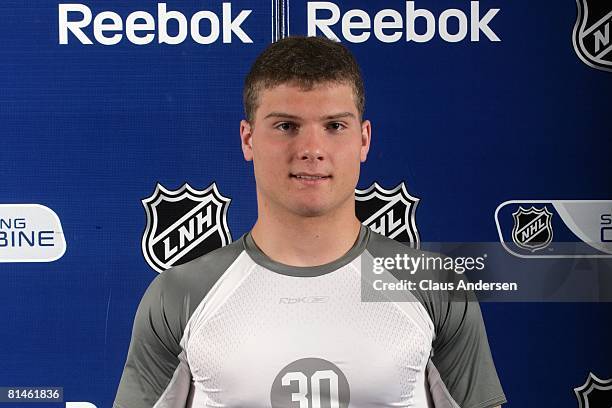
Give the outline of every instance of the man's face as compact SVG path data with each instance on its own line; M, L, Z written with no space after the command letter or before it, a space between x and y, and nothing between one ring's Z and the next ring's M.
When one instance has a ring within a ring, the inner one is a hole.
M351 86L343 84L323 83L306 92L295 85L285 84L260 92L259 103L253 123L241 121L241 133L242 147L245 159L253 162L260 208L287 211L298 216L311 217L332 213L338 210L354 211L354 190L359 177L360 163L365 161L369 149L371 128L369 121L360 121Z

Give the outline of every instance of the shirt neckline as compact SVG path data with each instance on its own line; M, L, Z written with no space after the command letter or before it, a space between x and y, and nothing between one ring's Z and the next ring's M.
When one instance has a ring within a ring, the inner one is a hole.
M343 256L331 262L322 265L306 267L294 266L281 263L269 258L256 244L252 237L251 232L249 232L242 237L244 249L253 260L257 264L269 270L283 275L295 277L312 277L321 276L332 272L348 264L358 256L363 253L367 245L370 235L370 229L361 224L359 235L353 245Z

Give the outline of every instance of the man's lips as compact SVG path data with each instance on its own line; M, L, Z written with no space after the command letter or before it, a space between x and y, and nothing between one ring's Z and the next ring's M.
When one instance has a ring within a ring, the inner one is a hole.
M290 173L290 177L299 181L310 184L314 184L322 182L327 180L331 178L332 176L328 174L320 173L310 173L300 172L298 173Z
M319 173L291 173L290 176L293 177L304 179L319 179L330 178L331 176L327 174Z

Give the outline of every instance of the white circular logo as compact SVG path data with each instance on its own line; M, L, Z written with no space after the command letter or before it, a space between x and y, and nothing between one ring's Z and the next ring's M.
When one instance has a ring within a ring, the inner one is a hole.
M271 392L271 408L348 408L350 399L350 391L348 382L343 372L334 364L326 360L318 358L305 358L290 363L279 372L272 385Z

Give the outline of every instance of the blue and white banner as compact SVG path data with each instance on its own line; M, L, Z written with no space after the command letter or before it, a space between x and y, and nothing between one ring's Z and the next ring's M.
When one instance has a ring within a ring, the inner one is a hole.
M243 115L242 96L243 80L255 58L270 42L292 35L318 35L339 40L353 52L362 68L366 91L366 118L372 121L372 144L356 190L358 216L369 227L415 247L428 243L487 243L500 248L485 261L524 268L514 277L511 268L498 270L500 281L537 282L538 290L553 299L563 290L565 302L482 302L481 306L496 367L510 407L578 407L574 389L583 385L591 372L603 381L612 378L612 356L609 350L611 304L571 296L573 289L590 292L596 300L612 286L609 264L612 253L612 140L609 123L612 76L611 2L588 0L563 0L552 3L521 0L395 0L367 1L227 0L133 1L99 0L68 2L4 0L0 5L0 292L0 388L36 399L27 406L90 408L110 407L123 369L136 308L148 284L163 271L240 238L256 221L257 209L252 165L243 160L238 130ZM61 387L61 400L45 398Z

